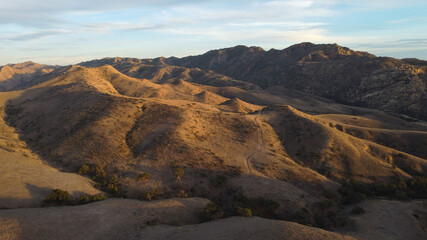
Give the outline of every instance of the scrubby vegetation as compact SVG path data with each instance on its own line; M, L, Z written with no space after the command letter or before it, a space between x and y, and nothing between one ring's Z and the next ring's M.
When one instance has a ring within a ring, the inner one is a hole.
M110 176L105 169L105 164L101 164L101 163L95 165L93 164L85 163L80 166L79 171L78 169L79 174L92 176L93 178L97 183L97 187L109 193L113 196L118 197L122 197L126 194L119 189L119 179L117 175L110 174Z
M252 212L251 209L247 208L237 207L236 210L236 214L240 216L243 216L248 217L252 216Z
M427 198L427 177L423 176L417 176L412 179L406 180L400 177L399 178L395 178L394 183L387 184L385 183L377 183L369 184L357 182L352 180L345 182L339 190L339 191L342 196L342 203L347 204L356 203L361 201L366 198L370 197L381 196L401 200L406 200L418 198Z
M140 182L145 182L149 180L150 178L150 174L145 172L140 174L139 174L137 178L137 181Z
M86 195L84 195L84 194L80 196L78 200L80 204L86 204L91 202L90 198Z
M199 216L201 221L203 222L210 221L212 220L221 218L223 216L223 212L220 206L216 204L212 203L208 203L205 207L200 213Z
M173 172L178 182L182 182L182 178L184 174L184 169L180 167L174 167L173 170Z
M66 191L59 189L54 189L50 194L45 197L44 202L47 205L66 205L71 203L72 202L71 195Z
M143 193L143 199L149 201L153 200L159 195L157 190L155 189L151 189L153 190Z
M280 206L280 204L274 200L268 199L261 197L253 198L249 198L245 196L241 193L237 193L239 194L234 195L234 205L235 205L237 209L238 207L250 209L254 216L257 216L269 218L278 218L277 212L276 211Z
M82 175L85 175L89 173L90 168L88 163L85 163L79 168L78 173Z
M93 196L92 195L91 201L93 202L97 201L101 201L107 199L107 197L103 194L98 194Z
M83 194L78 198L74 199L67 191L59 189L54 189L50 194L45 197L44 202L45 206L51 206L70 205L85 204L97 201L101 201L107 199L105 195L103 194L99 194L92 196L90 196Z

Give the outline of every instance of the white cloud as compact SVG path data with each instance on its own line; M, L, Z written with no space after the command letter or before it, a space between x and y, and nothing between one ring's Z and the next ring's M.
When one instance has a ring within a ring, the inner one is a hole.
M23 46L43 49L44 45L50 46L44 54L53 54L58 48L71 49L78 54L88 56L86 51L93 46L98 46L91 53L97 52L101 54L109 53L98 49L108 49L117 54L132 47L143 47L137 43L146 40L151 46L144 49L153 54L156 48L160 55L178 51L167 50L167 46L173 49L182 49L178 44L187 44L187 50L215 46L231 46L237 44L249 44L280 48L303 41L309 41L317 43L326 43L335 42L339 44L371 50L388 44L389 48L422 47L423 41L407 41L405 46L396 40L403 38L418 39L427 37L422 28L416 35L409 35L399 31L400 36L396 37L395 25L402 25L425 20L415 17L401 16L383 23L360 27L355 25L352 30L341 25L342 31L334 29L338 21L355 12L366 12L380 11L423 3L421 0L409 0L405 1L389 0L267 0L232 1L218 0L199 1L193 0L119 0L2 0L0 6L0 44L6 45L10 48L22 49ZM113 41L130 41L124 46L114 45ZM365 29L368 27L376 27L375 31ZM56 47L51 43L62 43ZM29 51L21 51L24 56ZM384 33L387 26L389 32ZM57 55L50 58L56 59ZM357 25L357 21L351 24ZM45 60L51 57L45 56Z

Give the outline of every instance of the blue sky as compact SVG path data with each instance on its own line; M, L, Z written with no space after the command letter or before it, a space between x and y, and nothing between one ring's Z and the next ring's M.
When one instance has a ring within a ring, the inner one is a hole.
M30 60L41 63L66 65L97 58L121 56L125 57L152 58L162 56L175 56L179 57L204 53L209 50L240 45L259 46L267 50L271 48L282 49L299 42L334 43L357 50L370 52L379 56L390 56L399 58L414 57L427 60L427 0L291 0L275 1L209 0L205 1L185 0L114 0L0 0L0 65Z

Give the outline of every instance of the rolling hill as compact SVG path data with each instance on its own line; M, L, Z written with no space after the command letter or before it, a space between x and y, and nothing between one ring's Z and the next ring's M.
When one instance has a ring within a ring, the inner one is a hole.
M214 50L202 55L183 58L136 59L132 58L106 58L63 67L42 65L30 62L1 67L0 77L0 161L4 167L0 169L0 208L28 208L0 210L0 236L18 239L57 237L65 234L63 223L75 230L87 226L87 235L93 237L138 239L148 235L162 238L200 238L201 234L220 227L225 233L211 233L218 238L233 239L241 232L256 239L266 238L263 228L269 226L271 236L286 239L336 239L369 238L368 231L377 231L371 235L387 239L391 236L364 226L351 210L359 204L371 214L378 205L384 212L399 206L390 216L411 222L398 231L412 230L415 236L422 236L426 228L426 212L421 210L424 200L413 201L404 206L399 201L381 202L378 197L397 199L425 198L423 180L427 172L427 124L425 120L425 62L413 59L402 60L382 58L334 45L318 45L303 43L280 51L240 46L228 49ZM84 195L104 194L114 199L85 205L29 209L44 206L43 199L53 189L65 189L75 198ZM35 221L40 216L45 220L39 232L34 236ZM228 217L243 214L246 208L259 218ZM211 221L203 224L197 216L207 210ZM72 216L65 222L58 222L61 216ZM371 222L375 226L382 226L378 219ZM167 219L168 211L176 217ZM365 197L371 200L356 204ZM150 226L164 224L175 226Z

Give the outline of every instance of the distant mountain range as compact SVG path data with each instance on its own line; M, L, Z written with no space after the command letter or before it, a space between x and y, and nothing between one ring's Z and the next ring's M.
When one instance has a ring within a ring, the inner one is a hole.
M427 61L415 59L397 59L386 57L377 57L369 53L356 51L334 44L324 44L318 45L310 43L301 43L282 50L273 50L265 51L261 48L255 47L238 46L231 48L210 51L202 55L177 58L159 59L151 62L158 64L166 63L172 65L187 67L195 67L205 70L211 70L239 80L255 84L263 88L269 88L278 86L301 91L306 93L323 97L346 104L371 108L394 113L404 114L416 118L427 119Z

